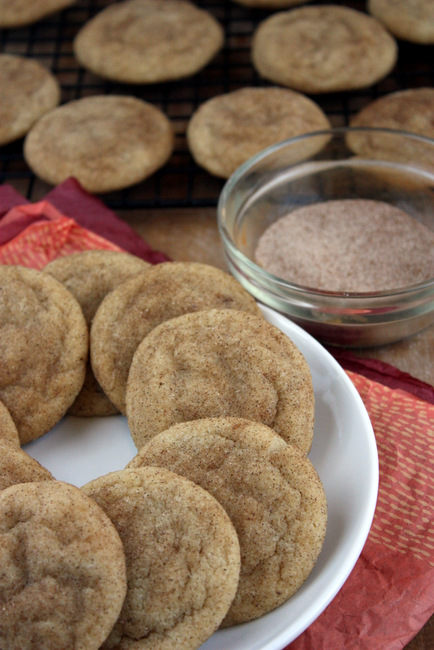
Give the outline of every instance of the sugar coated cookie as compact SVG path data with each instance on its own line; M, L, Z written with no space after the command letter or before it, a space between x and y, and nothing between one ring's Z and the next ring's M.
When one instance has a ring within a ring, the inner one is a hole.
M11 28L24 26L34 23L47 16L74 4L77 0L0 0L0 27Z
M151 268L150 264L133 255L121 252L101 250L91 250L77 253L56 259L44 267L44 271L59 281L75 296L81 307L89 329L97 309L105 296L121 283L139 273ZM116 413L117 409L109 400L96 380L89 363L87 367L85 382L77 398L69 409L69 413L78 416L102 416Z
M129 370L134 353L142 339L155 327L165 320L193 311L216 308L221 308L245 310L260 315L259 307L247 291L229 274L212 266L191 262L169 262L154 266L144 273L122 284L106 297L95 314L91 330L91 361L93 370L98 381L106 393L121 412L125 413L125 394Z
M368 0L367 5L368 11L385 25L391 33L400 39L421 44L434 44L434 4L432 0Z
M8 441L19 446L20 442L18 432L14 422L11 416L9 411L3 402L0 401L0 441Z
M0 54L0 86L1 90L0 103L0 145L8 143L25 135L31 127L41 116L56 107L60 100L60 87L54 75L36 60L19 56L6 54Z
M238 534L241 551L241 571L238 591L224 624L229 625L246 621L259 617L286 601L303 583L311 571L322 548L326 530L327 508L325 493L319 477L308 458L298 449L285 443L282 438L265 425L238 418L213 418L177 424L155 437L139 451L138 455L130 462L129 467L155 466L164 467L188 478L211 493L227 512Z
M61 284L45 273L24 267L0 265L0 398L8 409L17 428L22 444L39 437L48 431L61 419L75 399L83 384L88 353L88 329L79 304L72 294Z
M130 83L154 83L191 76L205 66L217 53L223 45L223 29L216 19L209 13L187 0L128 0L107 7L84 25L75 38L74 45L75 56L82 65L96 74L116 81Z
M309 451L312 441L314 417L314 396L309 368L302 354L287 336L263 318L246 312L216 309L188 314L166 321L151 331L138 347L132 361L127 384L126 407L128 421L133 439L138 449L155 435L176 423L208 417L237 416L263 423L273 428L287 441L293 443L305 452Z
M51 473L16 444L0 437L0 491L12 485L23 483L50 480L54 479Z
M363 108L351 119L350 126L355 127L370 127L394 129L419 134L434 139L434 88L428 87L421 87L408 89L387 94L373 101Z
M111 630L120 612L126 592L126 565L122 544L116 529L100 507L76 487L57 481L46 481L13 485L0 492L0 562L2 578L0 585L0 647L10 650L30 650L36 648L47 650L95 650L99 648Z
M366 14L348 7L331 5L302 7L273 14L260 23L253 36L252 49L252 62L261 76L274 82L306 93L322 93L351 90L370 86L387 75L395 65L397 58L397 45L395 40L378 20Z
M387 129L406 132L434 139L434 88L428 87L421 87L399 91L385 95L365 106L351 119L350 126ZM347 135L346 142L355 153L395 161L434 165L434 148L432 143L416 138L399 139L395 134L372 132L354 132Z
M131 96L109 95L96 95L68 102L44 115L31 129L24 142L24 155L28 164L37 176L51 184L58 184L73 175L88 192L102 193L120 189L142 181L166 163L172 152L174 144L173 128L165 114L153 105Z
M150 467L114 472L88 483L82 489L96 501L111 519L121 536L127 560L128 590L123 609L115 626L103 648L143 648L163 650L179 649L186 650L198 648L218 627L226 614L236 593L240 569L240 551L237 535L227 514L217 501L201 487L167 469Z
M189 148L196 162L213 174L225 178L229 177L239 165L266 147L286 139L312 131L321 130L330 128L330 122L319 106L310 99L300 93L284 88L264 88L250 87L214 97L201 105L190 119L187 130L187 140Z

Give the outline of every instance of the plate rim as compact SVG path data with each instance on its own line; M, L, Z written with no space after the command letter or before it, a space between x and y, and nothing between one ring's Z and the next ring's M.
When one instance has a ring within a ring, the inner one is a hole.
M364 420L367 446L372 462L370 469L372 473L369 492L366 502L366 513L361 533L359 530L358 543L353 546L351 558L345 558L340 568L340 577L336 584L308 615L301 621L294 625L279 632L275 638L271 639L261 646L261 650L281 650L298 637L318 618L339 592L347 580L362 552L370 531L376 508L379 484L379 467L378 450L374 430L366 407L357 389L343 368L326 348L310 334L300 326L292 321L288 317L265 305L257 303L262 312L269 322L275 321L295 334L297 338L322 355L341 378L357 404ZM284 331L287 336L291 339L291 335ZM297 339L294 343L299 346ZM288 633L292 628L292 633Z

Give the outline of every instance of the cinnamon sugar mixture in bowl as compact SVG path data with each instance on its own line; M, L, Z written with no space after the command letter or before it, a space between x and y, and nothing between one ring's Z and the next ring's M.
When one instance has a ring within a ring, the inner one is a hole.
M394 289L423 281L434 275L434 232L400 209L383 201L363 199L342 199L322 202L295 209L268 227L259 239L255 254L255 261L269 272L289 281L314 288L338 292L372 292L381 291L385 288Z
M349 346L381 345L410 336L434 321L434 140L393 130L360 128L339 128L309 134L285 141L263 151L238 168L225 185L219 200L218 215L220 234L230 270L257 300L285 314L324 343ZM309 158L306 152L312 151L310 140L318 140L320 152ZM369 151L358 145L368 139L370 146ZM357 151L352 145L356 140Z

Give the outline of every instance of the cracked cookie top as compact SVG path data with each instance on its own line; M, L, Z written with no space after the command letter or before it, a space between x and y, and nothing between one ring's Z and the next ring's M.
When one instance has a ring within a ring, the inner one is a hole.
M123 609L115 626L103 648L145 648L163 650L175 648L187 650L199 647L218 627L228 610L236 592L240 567L240 553L237 535L228 516L220 504L204 489L164 468L148 467L114 472L88 483L82 489L103 508L118 530L124 546L127 564L128 590Z
M257 618L286 601L304 582L314 566L322 547L326 531L327 511L326 497L320 479L308 458L294 446L286 444L282 438L265 425L238 418L211 418L178 424L154 437L128 465L136 468L148 465L164 467L188 478L210 492L226 510L238 534L241 552L241 571L238 591L223 625L231 625Z
M0 562L2 579L0 585L0 647L12 650L27 650L38 647L47 650L97 650L110 632L120 612L126 591L126 577L125 558L121 541L115 528L99 506L78 488L60 481L47 481L14 485L0 491Z

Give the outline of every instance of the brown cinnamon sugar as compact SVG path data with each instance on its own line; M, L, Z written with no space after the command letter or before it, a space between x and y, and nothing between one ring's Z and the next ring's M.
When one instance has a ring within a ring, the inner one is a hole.
M278 220L265 231L259 240L255 253L255 261L269 272L294 283L322 290L353 292L368 292L394 289L429 279L434 275L434 232L400 209L385 202L362 199L346 199L322 202L297 209Z

